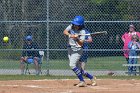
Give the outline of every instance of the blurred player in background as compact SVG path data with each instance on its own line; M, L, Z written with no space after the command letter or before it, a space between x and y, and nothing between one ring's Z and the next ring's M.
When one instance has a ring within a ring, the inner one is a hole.
M20 60L20 64L21 74L24 74L25 67L25 63L28 62L29 59L33 59L34 67L35 65L36 74L37 76L40 72L39 68L40 56L39 51L29 50L32 49L39 49L38 45L32 41L32 36L27 36L26 39L26 41L24 45L23 44L23 49L30 49L28 50L24 50L22 51L22 55Z
M137 64L137 61L138 57L137 59L138 51L135 49L140 49L139 37L137 35L133 35L131 40L128 44L128 48L130 49L129 54L129 64ZM129 65L128 70L130 76L131 74L136 75L136 66L130 66Z
M84 26L84 18L81 16L75 16L75 17L69 26L65 29L63 33L65 33L63 34L69 37L68 48L67 46L68 50L68 55L70 63L69 64L71 68L77 76L79 78L80 82L80 83L76 85L79 87L85 87L86 85L85 80L84 82L83 74L85 74L81 72L81 71L77 66L77 65L79 62L79 60L83 52L82 46L86 39L85 40L85 36L80 36L77 34L86 34L86 30ZM88 73L86 71L86 75L85 76L89 78L90 78L90 79L92 83L93 86L95 82L96 84L94 77ZM84 69L83 72L85 72Z
M129 26L129 31L124 33L122 36L122 40L124 44L123 48L124 50L124 56L126 59L127 63L129 63L129 54L128 43L131 41L132 35L138 35L136 36L140 37L140 32L136 32L135 29L136 29L134 25L132 24L130 25Z

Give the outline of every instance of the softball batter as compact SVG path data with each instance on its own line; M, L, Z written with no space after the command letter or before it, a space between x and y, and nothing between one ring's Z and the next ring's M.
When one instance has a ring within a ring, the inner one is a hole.
M65 29L63 33L65 33L63 34L69 37L68 48L68 57L70 62L69 64L74 73L76 74L80 81L80 83L76 85L79 87L85 87L86 85L85 80L84 82L83 74L79 68L78 69L77 65L79 62L79 60L83 52L83 51L82 47L85 40L85 36L80 36L77 34L86 34L86 30L84 26L84 18L81 16L75 16L75 17L69 26ZM91 85L95 85L96 83L93 77L93 76L88 73L85 74L87 74L86 77L90 78L90 79L92 83Z

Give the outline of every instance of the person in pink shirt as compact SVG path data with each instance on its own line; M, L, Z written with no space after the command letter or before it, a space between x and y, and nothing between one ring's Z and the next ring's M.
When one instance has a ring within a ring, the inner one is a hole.
M132 24L130 25L129 26L129 31L124 33L121 38L122 38L122 40L124 44L123 48L124 50L124 57L126 58L127 64L129 59L129 54L128 43L131 41L132 35L137 35L140 39L140 32L138 32L134 29L136 29L134 25Z

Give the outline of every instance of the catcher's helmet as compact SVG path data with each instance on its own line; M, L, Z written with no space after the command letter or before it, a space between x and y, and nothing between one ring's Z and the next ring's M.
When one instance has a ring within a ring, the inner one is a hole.
M27 35L26 40L31 41L32 40L32 36L28 36Z
M75 17L71 23L75 25L84 25L84 17L80 16L75 16Z

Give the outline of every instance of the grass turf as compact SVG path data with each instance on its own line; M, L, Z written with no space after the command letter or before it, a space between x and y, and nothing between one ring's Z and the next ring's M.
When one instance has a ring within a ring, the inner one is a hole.
M126 63L126 62L123 56L108 56L104 57L96 57L88 58L88 61L86 65L86 69L91 70L124 70L124 67L122 67L122 64ZM43 61L42 68L43 69L49 68L50 69L70 69L69 64L69 63L68 59L57 59L53 60L55 59L51 60L50 58L49 62L46 62L45 58ZM4 59L0 59L0 65L1 63L0 68L3 69L19 69L19 60Z
M34 80L49 79L77 79L77 77L75 76L57 76L43 75L39 76L33 75L0 75L0 80ZM138 76L97 76L97 79L116 79L127 80L125 79L129 80L133 79L140 80L140 77Z

